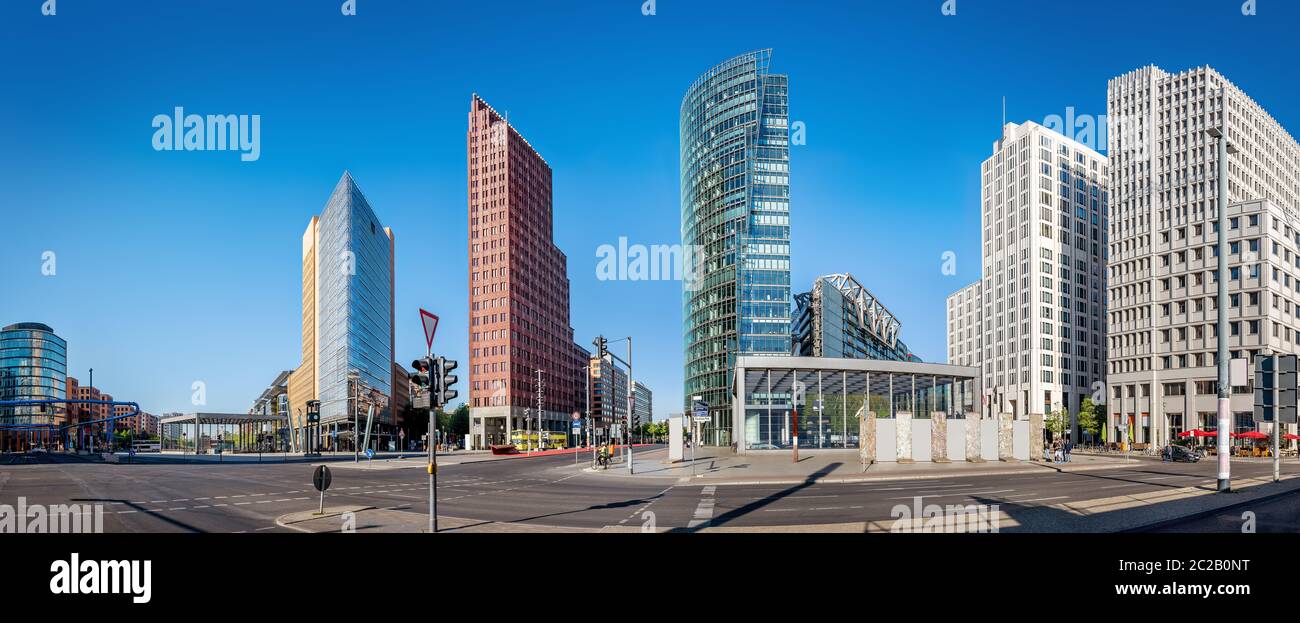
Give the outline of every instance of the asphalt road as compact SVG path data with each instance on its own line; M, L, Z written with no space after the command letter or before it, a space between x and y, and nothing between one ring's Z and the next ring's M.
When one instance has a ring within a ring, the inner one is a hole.
M742 485L678 484L677 479L645 479L622 476L617 465L607 473L593 474L574 465L573 455L468 462L439 468L439 513L447 517L577 528L635 527L652 520L657 527L688 531L703 527L750 527L831 524L890 520L896 505L912 505L918 496L926 504L996 504L1019 524L1050 531L1079 529L1078 517L1065 517L1051 506L1058 503L1214 484L1214 464L1177 464L1143 461L1131 467L1085 472L969 476L843 484ZM0 455L0 503L15 504L21 495L30 504L104 503L106 532L236 532L279 531L275 517L316 508L319 496L311 484L313 466L305 463L109 465L61 455ZM326 495L325 506L363 505L423 512L427 507L427 477L423 468L353 468L350 463L333 463L333 485ZM1300 493L1262 507L1260 523L1294 521L1300 500ZM1268 463L1233 465L1236 476L1262 476L1271 472ZM1185 531L1240 529L1240 511L1233 526L1206 521L1185 525ZM662 448L640 451L641 460L662 461ZM1101 523L1084 526L1105 529Z

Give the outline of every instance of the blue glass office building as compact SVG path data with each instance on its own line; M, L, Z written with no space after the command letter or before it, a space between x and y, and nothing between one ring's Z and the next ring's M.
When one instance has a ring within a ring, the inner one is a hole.
M319 220L317 259L317 366L321 422L349 424L358 410L363 418L370 402L378 403L377 422L392 425L391 398L393 390L393 234L381 225L370 205L349 174L345 173L332 194ZM351 400L360 391L363 403L359 408ZM349 373L355 374L361 385L349 382Z
M0 332L0 400L10 401L17 400L66 399L67 345L64 339L54 334L52 327L39 323L19 323L4 327ZM65 424L66 406L61 403L41 406L0 407L0 424L11 426L40 426ZM27 433L17 434L0 432L0 447L7 450L17 450L20 439L29 439Z
M681 231L683 246L695 260L694 273L684 280L683 302L686 406L698 395L709 405L712 422L703 428L703 442L722 446L732 442L731 389L737 355L788 355L791 351L788 77L769 72L771 50L760 50L729 59L700 76L685 93L680 112Z

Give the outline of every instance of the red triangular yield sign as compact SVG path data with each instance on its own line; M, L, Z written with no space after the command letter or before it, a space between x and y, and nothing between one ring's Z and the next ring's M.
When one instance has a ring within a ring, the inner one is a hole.
M437 316L421 308L419 311L428 347L431 349L432 342L434 338L439 320Z

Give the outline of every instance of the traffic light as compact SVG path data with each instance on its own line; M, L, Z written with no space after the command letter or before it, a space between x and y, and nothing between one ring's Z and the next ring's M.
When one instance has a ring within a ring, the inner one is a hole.
M608 340L603 336L599 336L593 340L593 345L596 350L598 359L603 360L608 354L608 346L607 348Z
M435 388L436 405L441 408L458 396L458 392L450 388L458 382L458 377L449 373L459 366L456 361L440 356L435 360Z
M409 377L411 384L419 388L427 390L431 384L431 362L429 358L422 358L412 361L412 368L416 371L409 373Z
M431 373L433 362L431 358L426 357L412 361L413 372L409 372L411 404L414 409L421 410L430 408L430 401L432 377Z

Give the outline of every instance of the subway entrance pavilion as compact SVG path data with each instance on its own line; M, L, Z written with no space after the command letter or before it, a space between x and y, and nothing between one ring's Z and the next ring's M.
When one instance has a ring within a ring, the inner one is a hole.
M862 444L861 431L868 427L875 442L872 455L883 461L897 460L901 446L910 446L906 459L929 460L933 419L943 419L944 433L954 446L965 444L965 417L968 413L977 418L978 368L917 362L838 358L770 356L742 356L737 359L736 383L732 414L738 453L787 449L793 447L796 416L799 449L858 449ZM875 421L865 428L861 424L861 419L869 413ZM956 447L951 454L964 454Z

